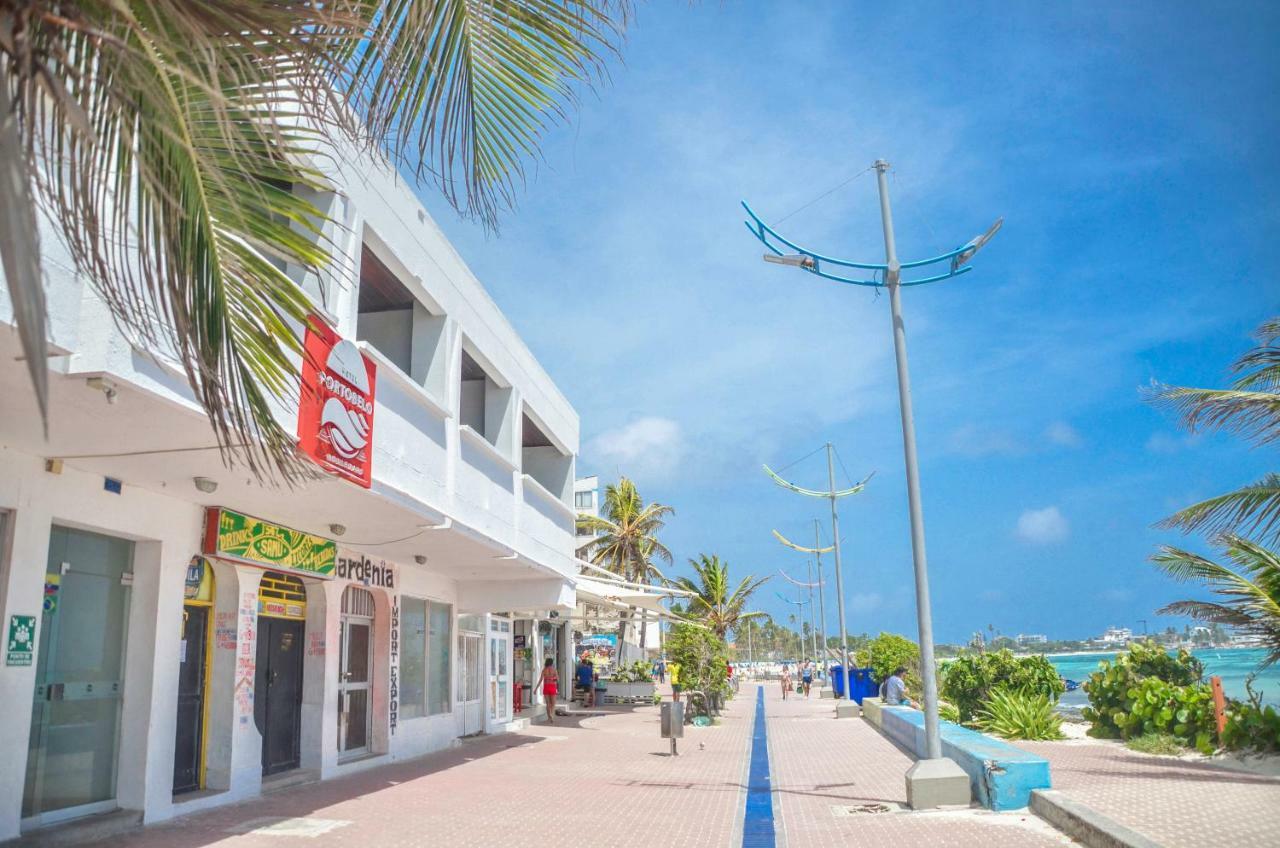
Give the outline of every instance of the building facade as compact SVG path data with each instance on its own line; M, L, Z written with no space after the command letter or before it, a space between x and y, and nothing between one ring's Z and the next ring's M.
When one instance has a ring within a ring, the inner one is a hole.
M0 732L0 840L76 817L123 809L150 822L258 795L272 781L324 779L446 748L460 737L512 726L515 658L567 660L575 590L573 479L579 432L576 413L407 187L384 165L352 150L317 162L330 186L307 196L333 220L324 235L337 263L324 278L278 263L308 293L314 305L301 399L274 412L325 472L317 479L291 488L263 485L239 464L228 467L174 357L126 337L50 237L44 242L51 339L49 426L45 436L15 332L0 328L0 611L8 639L0 681L13 715ZM13 324L8 292L0 292L0 325Z

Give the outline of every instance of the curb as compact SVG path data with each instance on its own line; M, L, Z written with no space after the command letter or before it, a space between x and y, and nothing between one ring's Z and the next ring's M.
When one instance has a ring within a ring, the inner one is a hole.
M1092 848L1163 848L1159 843L1070 798L1058 790L1032 790L1031 795L1030 810L1070 837Z

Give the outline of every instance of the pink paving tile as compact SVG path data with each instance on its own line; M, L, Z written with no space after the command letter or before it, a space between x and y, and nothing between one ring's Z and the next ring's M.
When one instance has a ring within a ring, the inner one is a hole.
M1132 752L1117 742L1066 742L1016 743L1049 759L1054 788L1124 825L1166 846L1230 846L1236 848L1271 848L1280 844L1280 779L1228 770L1211 764Z

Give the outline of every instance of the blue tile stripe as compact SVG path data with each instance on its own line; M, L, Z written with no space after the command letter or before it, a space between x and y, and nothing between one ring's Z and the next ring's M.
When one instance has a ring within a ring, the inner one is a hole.
M757 695L753 729L747 792L744 815L742 848L776 848L776 839L770 777L764 695L764 686L757 688Z

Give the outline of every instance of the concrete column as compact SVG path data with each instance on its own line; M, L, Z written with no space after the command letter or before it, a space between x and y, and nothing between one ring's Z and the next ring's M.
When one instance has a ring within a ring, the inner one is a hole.
M187 566L199 540L199 521L193 516L192 522L175 527L164 540L137 542L134 549L133 583L130 601L117 789L118 802L122 808L142 809L147 822L171 816L178 684L184 585Z
M47 501L26 489L3 505L14 510L9 514L11 547L6 562L3 613L0 624L4 629L2 635L7 637L10 615L27 615L36 617L37 628L34 645L39 646L42 603L52 517ZM0 768L0 841L16 837L20 834L21 809L25 781L35 679L35 656L30 666L0 665L0 689L9 701L11 720L0 723L0 750L5 753Z
M322 777L330 777L337 765L338 678L339 668L341 597L346 585L328 581L307 581L307 607L304 640L306 644L303 668L303 694L301 714L301 768L320 768Z
M540 675L544 660L543 647L540 630L540 621L536 617L530 620L530 639L532 643L532 660L533 664L530 683L535 685ZM534 685L531 693L530 704L536 706L544 703L541 687Z

